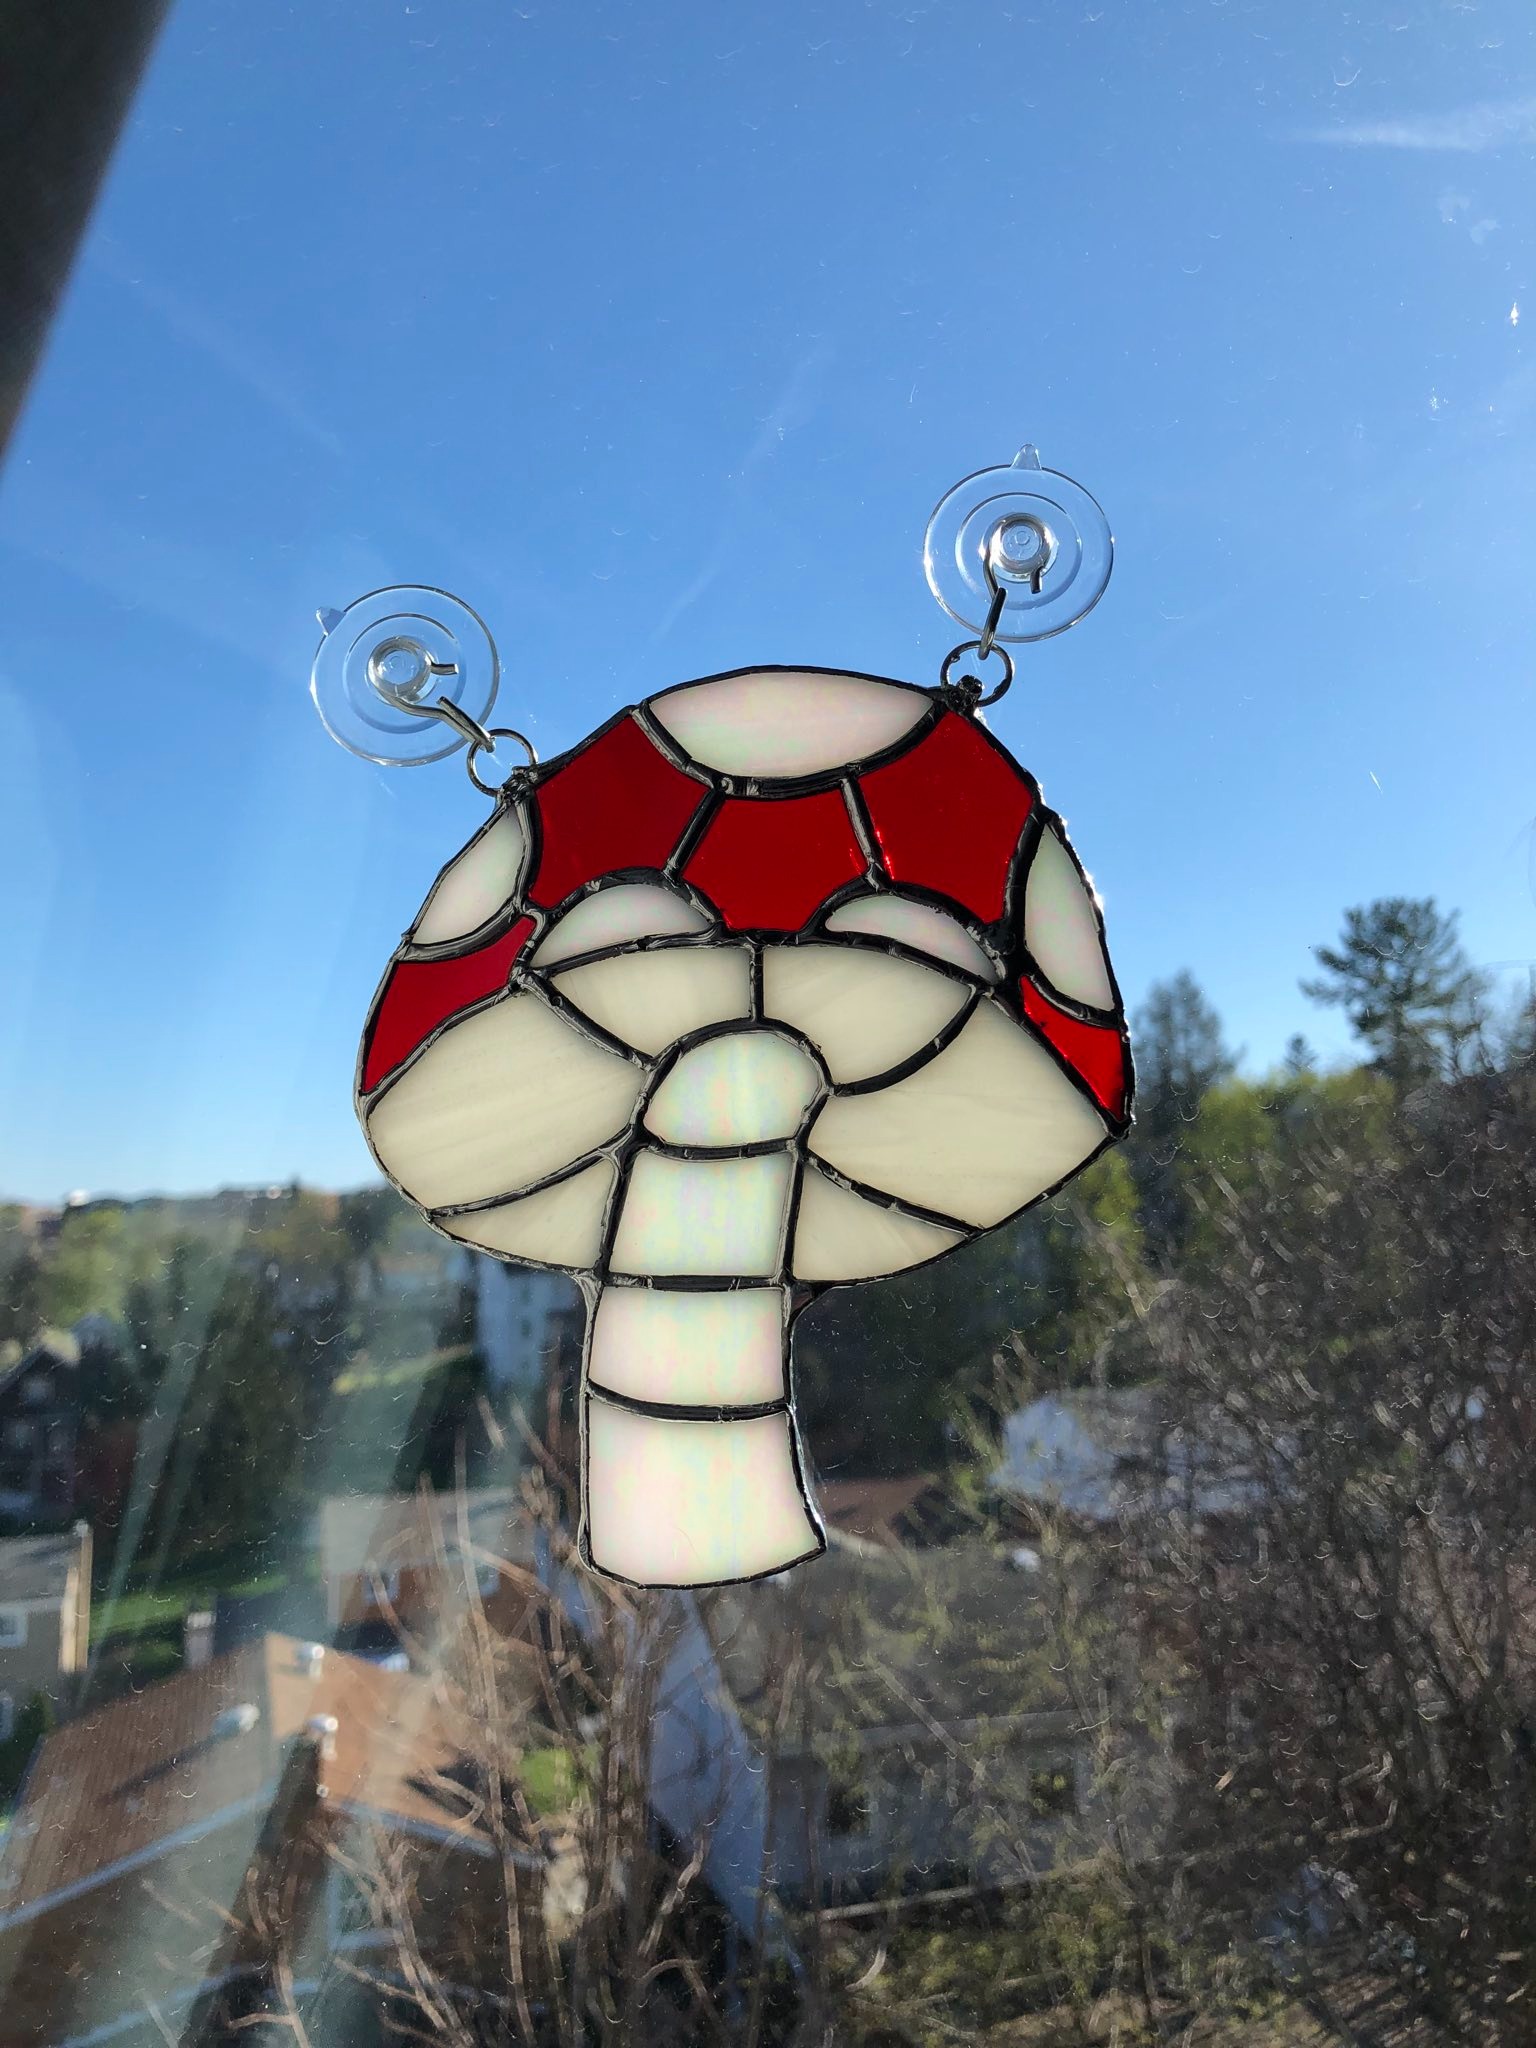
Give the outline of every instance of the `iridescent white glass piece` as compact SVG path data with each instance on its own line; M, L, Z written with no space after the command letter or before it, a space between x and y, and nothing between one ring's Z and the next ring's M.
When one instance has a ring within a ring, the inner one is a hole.
M1112 1008L1114 997L1095 910L1079 871L1052 828L1044 828L1029 869L1025 895L1024 937L1028 950L1056 990L1085 1006L1106 1010Z
M518 884L527 843L526 830L516 807L506 804L442 874L430 894L410 935L413 942L426 947L470 934L496 916L512 901Z
M996 981L999 971L996 963L957 919L930 905L893 893L882 892L859 896L833 910L825 921L828 932L850 932L888 938L989 981Z
M571 1004L615 1038L646 1053L661 1053L678 1040L711 1025L751 1014L750 960L744 947L685 945L651 952L628 953L555 973L552 984Z
M819 1111L807 1138L812 1152L855 1181L978 1227L992 1226L1050 1188L1087 1160L1103 1143L1107 1131L1101 1117L1045 1051L992 1000L984 998L955 1040L907 1078L877 1092L833 1098Z
M644 1150L635 1157L623 1195L610 1263L615 1272L634 1275L703 1275L747 1278L772 1276L778 1271L792 1164L787 1152L723 1160L681 1160Z
M591 1385L640 1400L684 1406L751 1406L784 1398L786 1391L785 1349L787 1321L783 1293L775 1288L676 1292L656 1287L605 1287L595 1313L588 1364Z
M441 1227L463 1242L512 1258L585 1270L594 1265L600 1256L603 1223L617 1171L611 1160L604 1158L538 1192L495 1206L439 1219Z
M421 1206L431 1209L510 1193L566 1166L619 1133L633 1112L646 1076L635 1063L598 1045L533 994L512 995L448 1027L373 1104L366 1118L369 1138L380 1161Z
M658 885L638 883L604 888L574 904L548 931L530 957L531 964L546 967L625 942L651 936L701 932L709 928L710 918L686 897Z
M774 1032L757 1030L726 1033L703 1041L682 1054L654 1094L645 1117L646 1128L668 1143L698 1146L741 1145L794 1136L824 1082L816 1064L801 1047Z
M840 1282L891 1274L922 1263L961 1242L961 1234L881 1206L839 1186L813 1167L803 1173L791 1265L795 1278L809 1282Z
M593 1395L586 1404L586 1536L593 1562L608 1573L647 1585L703 1585L758 1576L820 1551L823 1542L800 1491L790 1418L785 1412L729 1421L680 1420L634 1413Z
M666 693L650 703L654 720L696 761L727 774L774 777L798 777L860 761L893 746L929 714L930 702L925 693L867 678L804 671L757 671L719 678Z

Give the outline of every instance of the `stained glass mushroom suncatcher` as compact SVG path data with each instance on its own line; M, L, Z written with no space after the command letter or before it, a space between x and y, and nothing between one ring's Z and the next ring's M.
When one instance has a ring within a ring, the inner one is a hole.
M358 1107L379 1165L435 1225L471 1247L576 1276L589 1308L582 1381L582 1555L597 1570L644 1585L700 1585L775 1573L823 1548L789 1396L793 1317L822 1288L919 1267L1051 1193L1126 1127L1132 1079L1123 1019L1096 905L1059 820L994 736L945 693L830 671L753 670L682 686L625 711L573 751L534 770L438 879L377 992L359 1054Z

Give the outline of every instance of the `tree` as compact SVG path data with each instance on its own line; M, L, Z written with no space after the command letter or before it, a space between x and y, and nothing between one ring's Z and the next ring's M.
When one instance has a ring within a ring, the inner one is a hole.
M1317 1059L1316 1054L1304 1034L1298 1032L1290 1035L1286 1044L1283 1063L1286 1076L1293 1081L1310 1075L1316 1071Z
M1536 1913L1527 1867L1536 1818L1535 1613L1529 1599L1530 1485L1536 1418L1529 1363L1536 1318L1536 1088L1526 1073L1485 1073L1428 1093L1412 1119L1383 1112L1384 1078L1333 1078L1227 1196L1205 1260L1184 1264L1141 1327L1162 1413L1177 1429L1178 1472L1200 1474L1203 1503L1174 1515L1164 1486L1144 1487L1142 1518L1117 1531L1117 1551L1147 1598L1153 1632L1189 1655L1181 1697L1180 1860L1202 1920L1237 1939L1309 1898L1336 1923L1328 1967L1344 1986L1361 1971L1398 1976L1397 1997L1433 2024L1425 2039L1482 2048L1529 2042Z
M238 1270L231 1273L212 1317L176 1428L176 1438L158 1500L160 1565L233 1552L255 1567L287 1538L300 1472L307 1393L303 1364L278 1313L270 1277Z
M18 1711L10 1735L0 1746L0 1799L8 1803L18 1790L37 1745L54 1727L56 1719L53 1703L46 1694L35 1692Z
M1116 1329L1131 1313L1147 1274L1138 1189L1124 1151L1118 1148L1103 1155L1078 1180L1026 1220L1030 1255L1022 1285L1004 1283L1019 1339L1051 1387L1079 1386L1105 1379L1110 1371L1111 1340Z
M1142 1215L1150 1250L1163 1261L1177 1253L1188 1232L1189 1210L1178 1183L1180 1157L1187 1134L1208 1092L1235 1072L1236 1061L1224 1041L1220 1018L1188 970L1181 970L1168 980L1154 984L1134 1020L1133 1044L1138 1070L1137 1129L1128 1155L1141 1197Z
M361 1268L371 1290L377 1279L378 1260L391 1231L400 1220L404 1207L401 1197L389 1186L364 1188L340 1196L338 1221L354 1263Z
M35 1340L45 1321L42 1304L42 1272L36 1257L29 1247L17 1253L0 1283L0 1342L13 1341L25 1349Z
M1372 1050L1374 1067L1386 1076L1398 1094L1453 1071L1458 1053L1476 1029L1485 980L1468 962L1457 935L1457 912L1441 913L1433 898L1390 897L1347 909L1339 944L1315 949L1322 973L1299 984L1308 999L1343 1010L1355 1034Z
M123 1213L116 1207L93 1207L67 1211L43 1269L42 1303L46 1322L67 1328L91 1311L114 1319L121 1314L128 1278Z
M1233 1073L1236 1061L1224 1041L1220 1017L1189 970L1183 968L1167 980L1154 983L1135 1017L1135 1045L1140 1093L1139 1112L1145 1121L1158 1103L1170 1103L1184 1121L1192 1120L1206 1091Z
M1502 1047L1503 1063L1511 1069L1536 1069L1536 974L1528 986L1515 1001L1505 1022Z

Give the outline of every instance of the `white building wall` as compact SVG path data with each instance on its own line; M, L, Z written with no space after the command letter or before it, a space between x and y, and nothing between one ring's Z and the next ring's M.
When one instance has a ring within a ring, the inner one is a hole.
M540 1383L553 1313L568 1306L576 1298L573 1284L562 1276L503 1262L483 1254L476 1254L475 1265L477 1343L493 1387L531 1395Z

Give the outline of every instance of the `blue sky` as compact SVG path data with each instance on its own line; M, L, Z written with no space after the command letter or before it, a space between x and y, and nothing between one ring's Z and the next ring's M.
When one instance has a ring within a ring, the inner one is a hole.
M124 137L0 493L0 801L10 995L0 1022L0 1191L29 1197L289 1178L355 1185L371 1170L349 1106L355 1040L380 968L434 872L484 815L458 764L384 772L332 745L307 700L315 611L390 581L445 584L493 623L507 671L498 712L554 753L615 707L676 680L762 659L930 679L955 634L923 586L918 550L930 505L955 479L1032 441L1106 505L1119 547L1109 595L1080 629L1027 653L996 726L1063 811L1104 893L1117 966L1132 1001L1159 974L1191 966L1257 1066L1297 1027L1342 1053L1341 1027L1295 988L1347 904L1401 891L1460 906L1472 955L1515 975L1536 958L1535 264L1536 67L1525 5L1067 4L520 5L479 0L260 8L180 0Z

